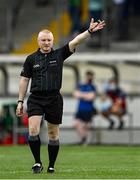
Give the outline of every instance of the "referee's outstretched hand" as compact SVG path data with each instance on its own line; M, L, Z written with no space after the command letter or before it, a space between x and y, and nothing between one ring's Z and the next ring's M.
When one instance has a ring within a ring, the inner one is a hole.
M16 111L16 115L19 117L23 116L23 103L18 103Z
M98 22L94 22L94 18L92 18L90 24L89 28L90 32L93 32L103 29L105 25L105 21L103 20L104 21L98 20Z

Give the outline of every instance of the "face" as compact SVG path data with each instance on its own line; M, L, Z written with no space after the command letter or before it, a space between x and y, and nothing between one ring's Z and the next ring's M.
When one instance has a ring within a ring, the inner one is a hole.
M90 74L86 75L86 80L89 84L90 83L93 81L93 75L88 75Z
M109 89L112 90L116 90L117 86L117 85L116 81L113 80L109 82Z
M38 36L38 44L40 48L40 50L44 53L49 53L50 52L52 47L53 47L53 34L51 32L45 33L47 32L40 32Z

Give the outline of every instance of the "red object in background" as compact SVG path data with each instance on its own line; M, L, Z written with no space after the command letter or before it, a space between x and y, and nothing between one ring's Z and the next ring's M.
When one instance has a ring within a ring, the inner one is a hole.
M22 120L25 127L28 127L28 117L27 113L25 113Z
M13 138L12 134L8 134L4 139L5 140L2 140L1 144L6 145L12 145L13 143Z
M2 140L0 144L5 145L13 145L13 138L12 134L8 134L4 139L3 142ZM18 144L27 144L26 137L23 135L18 135Z
M121 97L120 95L122 92L120 90L112 91L111 90L107 92L107 95L112 99L113 103L115 103L119 100L121 100L121 104L120 104L122 109L125 111L126 109L126 101L125 96Z
M0 144L5 145L13 145L13 137L12 133L9 133L9 135L8 133L4 139L0 141ZM25 135L23 135L19 134L18 137L18 144L26 144L27 143L27 139L26 139ZM22 119L21 119L24 126L27 127L28 127L28 117L27 113L25 113Z
M26 139L24 135L19 135L18 138L18 144L26 144L26 142L27 144Z

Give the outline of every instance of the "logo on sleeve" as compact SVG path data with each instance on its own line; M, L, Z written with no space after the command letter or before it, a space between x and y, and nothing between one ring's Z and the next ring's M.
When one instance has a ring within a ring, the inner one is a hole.
M34 69L40 67L40 65L39 64L35 64L33 67Z

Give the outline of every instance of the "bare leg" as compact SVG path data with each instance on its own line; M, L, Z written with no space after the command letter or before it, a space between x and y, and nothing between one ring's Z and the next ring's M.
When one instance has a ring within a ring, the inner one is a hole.
M109 112L102 112L103 118L104 116L106 120L109 121L110 124L109 125L108 129L111 129L109 130L113 129L114 125L114 121L110 118L110 114L112 113Z
M112 114L113 114L118 117L119 123L119 125L117 129L120 130L123 128L124 124L124 123L122 118L124 114L121 110L120 108L115 108L117 109L112 110Z
M123 129L124 125L123 117L122 119L123 114L119 114L118 116L119 122L118 130L119 130Z
M81 121L77 119L75 122L74 126L76 129L77 133L79 136L81 140L80 144L84 144L86 142L88 134L89 126L87 123L81 122Z

